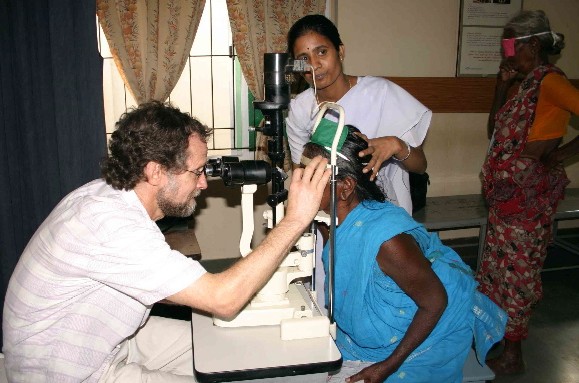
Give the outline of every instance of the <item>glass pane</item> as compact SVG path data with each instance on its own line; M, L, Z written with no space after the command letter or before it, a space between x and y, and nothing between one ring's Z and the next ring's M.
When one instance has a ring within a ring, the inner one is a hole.
M214 149L216 150L209 149L208 152L208 157L216 157L227 156L231 155L240 156L240 153L234 153L234 151L229 149ZM243 159L250 159L248 158L240 158Z
M229 55L229 48L232 44L232 37L226 3L224 0L211 0L212 8L212 55Z
M105 115L106 129L107 133L112 133L114 130L114 126L120 117L126 110L126 95L124 83L118 71L113 59L103 59L103 93L105 104ZM135 105L134 101L131 105Z
M231 148L233 144L233 140L232 138L233 134L233 130L229 129L217 129L217 128L213 131L212 140L214 146L209 148L214 149Z
M97 40L97 48L100 54L101 50L101 42L100 44L101 36L101 30L100 25L98 20L98 16L96 16L96 24ZM102 58L102 55L101 56Z
M171 94L169 100L182 111L189 113L215 130L208 147L217 155L226 155L232 153L232 147L248 147L248 109L247 88L238 66L236 79L234 75L232 58L228 56L232 38L226 4L226 0L207 0L190 54L192 57L188 61L181 76ZM108 137L113 132L115 123L126 110L137 105L130 91L126 88L113 60L104 33L96 20L101 54L105 59L103 63L103 93L105 105L105 119ZM239 130L235 143L234 127Z
M169 99L173 105L179 108L183 112L191 114L191 85L190 78L191 80L190 69L190 60L188 59L181 75L173 90L170 95Z
M115 97L115 93L119 91L113 87L113 78L116 68L112 59L105 59L103 62L103 95L105 118L106 132L109 133L114 130L115 118L115 112L114 114L115 106L115 100L119 97ZM122 105L124 108L124 99ZM120 91L124 92L124 89Z
M126 109L127 109L139 106L138 105L138 104L134 97L133 96L132 92L125 86L125 101ZM121 81L122 83L122 79L121 77Z
M232 59L228 57L213 57L213 87L214 117L214 124L215 128L232 128L233 126L233 90L233 76Z
M112 57L112 55L110 51L109 45L103 30L98 22L98 17L97 20L98 32L99 44L100 42L99 48L101 55L101 57L106 58Z
M190 53L191 56L202 55L211 55L211 46L210 35L211 37L210 9L209 5L212 1L207 0L204 9L192 46Z
M235 96L234 107L235 129L235 147L244 148L251 148L255 147L255 132L249 132L249 125L254 126L252 120L253 116L248 113L250 112L248 105L253 100L251 93L248 88L247 84L241 71L240 64L236 57L234 64L234 86Z
M211 82L212 78L211 69L211 57L193 57L190 59L191 67L191 97L192 103L191 110L191 114L202 122L210 127L213 127L213 120L212 113L213 109L212 96L212 86Z

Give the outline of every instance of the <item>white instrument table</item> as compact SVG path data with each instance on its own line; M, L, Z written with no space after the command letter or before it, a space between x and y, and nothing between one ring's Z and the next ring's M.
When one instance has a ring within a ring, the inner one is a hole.
M212 316L193 311L192 317L193 357L195 378L201 383L254 381L259 382L318 382L322 383L326 381L329 372L337 371L341 367L342 359L340 352L330 336L317 338L281 341L279 326L266 326L227 328L214 326Z

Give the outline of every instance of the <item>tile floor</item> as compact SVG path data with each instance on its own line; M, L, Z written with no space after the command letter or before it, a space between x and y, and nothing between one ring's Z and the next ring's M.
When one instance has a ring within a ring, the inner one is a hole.
M543 273L544 293L544 299L539 303L531 320L529 338L523 342L523 354L527 369L523 375L497 377L493 383L579 383L579 269L560 271L550 271Z
M523 354L527 369L524 374L494 378L493 383L579 383L579 254L575 255L555 246L550 248L542 277L543 281L544 298L537 306L530 323L529 338L523 342ZM454 246L468 264L473 265L476 260L476 246L468 245ZM579 245L579 240L575 236L573 240Z

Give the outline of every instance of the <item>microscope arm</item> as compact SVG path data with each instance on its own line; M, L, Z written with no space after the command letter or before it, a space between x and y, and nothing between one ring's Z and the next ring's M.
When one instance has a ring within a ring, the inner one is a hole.
M252 183L251 185L243 185L241 189L242 191L242 199L241 203L242 211L242 231L239 248L241 256L244 257L248 255L252 251L251 247L251 243L254 231L253 204L253 196L258 186Z

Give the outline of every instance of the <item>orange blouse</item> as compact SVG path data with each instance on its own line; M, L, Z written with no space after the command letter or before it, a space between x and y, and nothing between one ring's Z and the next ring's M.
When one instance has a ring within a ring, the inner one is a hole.
M536 109L534 121L529 132L528 141L548 140L563 137L566 133L570 118L571 113L579 115L579 90L572 85L564 76L554 73L550 73L544 77L541 83L539 97Z

